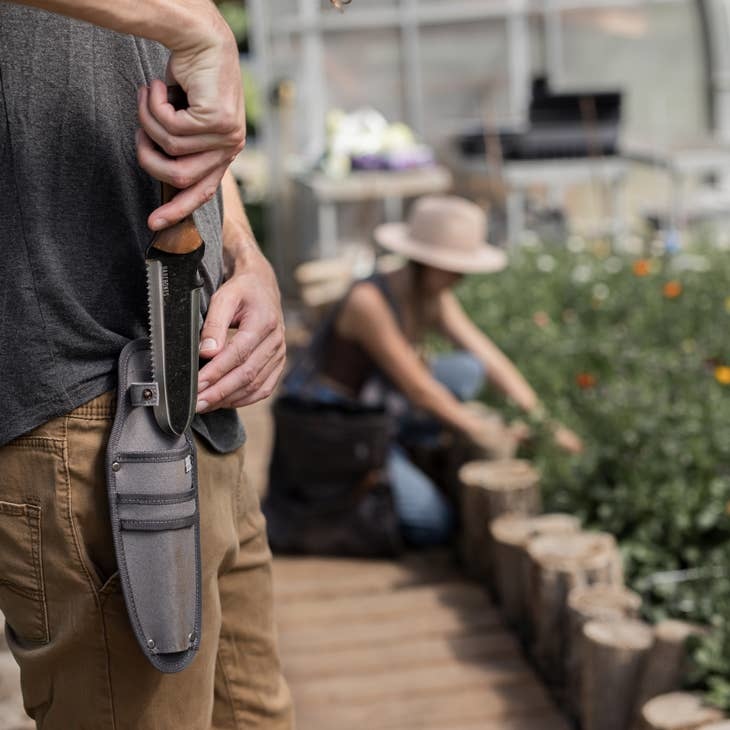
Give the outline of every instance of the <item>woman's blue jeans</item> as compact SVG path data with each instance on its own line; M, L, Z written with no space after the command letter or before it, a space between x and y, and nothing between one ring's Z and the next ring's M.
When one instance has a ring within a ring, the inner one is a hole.
M457 524L453 506L434 482L411 462L403 448L397 443L391 449L388 460L387 469L404 538L412 546L425 546L442 544L449 541ZM465 401L475 398L485 384L485 369L478 359L469 353L457 352L438 357L432 364L432 375L460 400ZM432 417L419 416L408 410L402 420L399 441L408 444L428 445L436 440L444 427Z

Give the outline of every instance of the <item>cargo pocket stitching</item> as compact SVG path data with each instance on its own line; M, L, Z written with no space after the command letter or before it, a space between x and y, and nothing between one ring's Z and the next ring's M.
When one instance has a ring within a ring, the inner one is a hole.
M33 562L37 585L39 586L40 600L43 618L44 643L49 643L50 637L48 615L42 557L41 509L40 505L26 504L26 518L28 522L29 530L31 537L31 546Z
M7 502L0 502L0 514L25 518L30 539L30 547L36 590L27 589L5 579L0 580L0 584L18 595L36 602L40 606L42 625L42 637L29 637L28 640L34 643L48 644L50 640L50 636L48 614L42 558L41 511L40 505L33 504L30 500L23 504L18 504Z

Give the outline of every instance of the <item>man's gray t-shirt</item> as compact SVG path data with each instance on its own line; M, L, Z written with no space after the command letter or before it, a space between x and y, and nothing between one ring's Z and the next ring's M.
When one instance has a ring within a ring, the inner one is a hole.
M147 314L144 254L151 237L146 218L160 203L160 186L137 163L135 147L137 89L155 78L164 79L168 53L161 45L31 8L0 2L0 238L2 254L0 284L0 445L59 415L66 413L115 386L117 357L127 341L146 335ZM206 245L203 274L206 301L222 281L221 195L195 213L196 222ZM217 450L229 451L242 443L243 431L233 411L222 411L195 422L197 428Z

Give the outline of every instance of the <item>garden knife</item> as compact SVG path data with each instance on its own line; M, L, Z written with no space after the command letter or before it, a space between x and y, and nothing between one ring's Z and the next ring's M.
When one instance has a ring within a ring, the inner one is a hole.
M176 435L184 433L194 417L197 395L198 357L200 330L200 302L202 281L197 270L204 254L204 244L191 215L178 223L155 234L146 253L150 341L153 379L158 388L158 397L153 409L158 424L165 432ZM186 108L187 100L181 87L169 87L168 99L178 109ZM162 203L169 202L179 190L162 183Z

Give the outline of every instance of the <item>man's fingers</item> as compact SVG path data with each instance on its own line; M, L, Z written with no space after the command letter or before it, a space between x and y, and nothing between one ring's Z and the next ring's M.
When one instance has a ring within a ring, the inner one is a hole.
M185 218L214 197L217 188L228 167L227 163L218 167L210 174L194 185L178 193L171 201L152 212L148 219L148 225L151 230L160 230Z
M210 134L200 134L185 136L174 135L164 128L160 122L152 115L148 107L149 89L142 87L139 93L138 113L140 125L150 139L155 143L170 157L177 157L221 148L225 144L220 135Z
M153 117L171 134L181 136L198 135L202 133L215 133L225 137L229 146L242 149L245 143L245 130L242 113L232 107L230 111L221 108L213 110L195 109L195 98L189 98L191 105L188 109L177 110L167 101L167 86L161 80L153 80L150 86L150 92L148 102L148 108Z
M285 358L282 358L276 365L267 379L256 391L233 401L230 407L239 408L254 404L271 396L275 390L281 377L284 368Z
M275 350L283 340L283 334L280 322L272 316L271 321L264 321L256 323L247 323L246 329L240 329L221 352L209 363L202 368L199 375L199 382L213 384L217 382L228 373L245 364L252 358L257 349L268 342L269 348ZM211 308L214 301L227 298L227 290L223 288L211 299ZM240 306L240 300L235 296L230 297L237 307Z
M209 410L218 407L237 408L257 402L266 398L272 394L282 375L286 358L286 349L282 346L277 352L276 356L272 358L260 372L256 379L252 383L233 392L217 405L210 405Z
M137 155L140 166L156 179L170 184L181 191L190 187L210 174L228 161L226 152L221 150L213 150L175 158L171 158L159 151L151 139L142 129L137 132Z
M200 336L200 355L205 358L212 358L223 350L226 344L228 331L237 312L238 302L233 298L222 295L220 289L211 299ZM212 383L215 371L207 365L200 371L199 382L204 384L207 378Z
M238 364L216 380L206 375L205 368L200 372L199 382L207 387L200 389L198 400L205 405L199 406L200 410L217 407L230 400L233 394L247 394L259 388L263 379L267 376L274 363L286 353L281 331L274 331L247 355L234 345L235 337L215 360L225 358L227 363L233 362ZM220 364L212 361L207 367Z
M198 410L210 410L224 406L229 406L258 391L274 370L284 363L286 352L285 343L273 335L258 348L246 362L229 373L219 381L199 393L198 400Z

